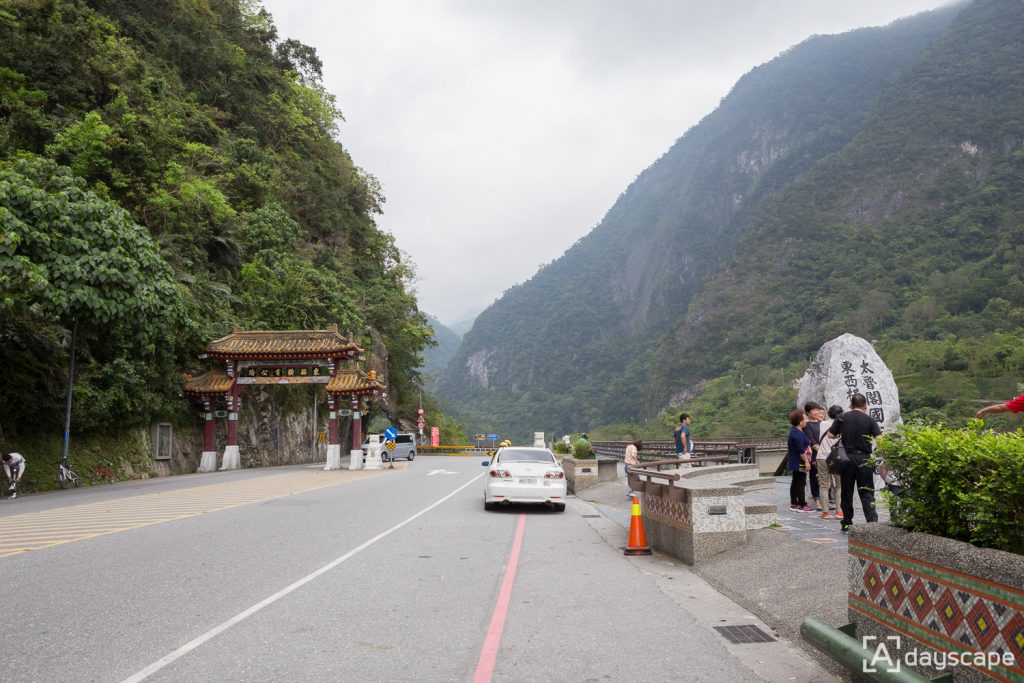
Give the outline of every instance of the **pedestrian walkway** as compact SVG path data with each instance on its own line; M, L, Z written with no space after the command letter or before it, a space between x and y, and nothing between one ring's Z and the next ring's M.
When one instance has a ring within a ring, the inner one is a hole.
M337 485L358 479L384 474L389 470L326 471L318 468L301 470L231 482L121 498L5 517L0 528L0 558L123 531L161 523ZM398 463L396 469L404 469L404 463Z
M778 530L804 541L846 553L848 548L847 535L840 532L840 520L836 518L823 519L820 512L793 512L789 506L789 494L790 478L786 476L774 477L775 484L773 487L746 493L743 498L747 504L766 503L775 504L778 510L779 524ZM889 513L883 495L876 495L876 507L880 522L889 522ZM854 523L864 523L863 509L859 497L854 497Z
M774 529L806 542L845 553L848 549L847 535L840 532L840 521L836 518L823 519L820 512L793 512L789 506L789 494L790 478L786 476L773 477L774 486L760 490L749 491L744 494L744 504L774 504L778 508L779 526ZM629 500L624 496L614 496L614 500L607 500L607 494L601 497L588 495L582 496L592 501L604 515L628 529L630 514ZM876 506L879 522L888 523L889 511L883 495L876 494ZM864 523L863 509L859 497L854 497L854 523ZM618 481L624 492L626 488L624 472L620 465Z

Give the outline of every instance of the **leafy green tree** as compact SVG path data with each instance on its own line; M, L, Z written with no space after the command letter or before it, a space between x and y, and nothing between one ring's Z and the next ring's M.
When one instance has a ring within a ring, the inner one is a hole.
M24 156L0 163L0 305L3 332L24 339L26 330L37 329L39 336L51 336L77 321L83 343L82 353L94 363L82 368L86 376L107 362L122 362L129 372L106 368L104 382L86 386L85 397L119 395L117 415L146 414L160 403L153 390L174 375L175 350L182 348L173 341L182 332L189 337L188 298L145 229L133 222L126 211L91 191L65 167L37 156ZM52 354L57 344L44 344L21 343L7 353L31 364L56 364ZM104 399L80 401L87 424L110 416L101 409ZM40 408L40 400L32 395L40 386L13 386L27 408Z

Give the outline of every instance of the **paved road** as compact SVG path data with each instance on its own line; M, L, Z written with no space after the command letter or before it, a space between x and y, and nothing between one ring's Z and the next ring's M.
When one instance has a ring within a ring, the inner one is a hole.
M421 457L404 468L373 473L325 472L305 466L191 476L4 500L0 506L0 571L5 587L0 628L8 644L0 655L0 676L9 681L272 681L287 680L566 681L630 679L648 681L833 680L786 641L743 645L728 644L711 626L762 623L680 565L662 557L628 558L622 556L623 528L586 501L570 498L566 513L524 508L484 512L478 458Z

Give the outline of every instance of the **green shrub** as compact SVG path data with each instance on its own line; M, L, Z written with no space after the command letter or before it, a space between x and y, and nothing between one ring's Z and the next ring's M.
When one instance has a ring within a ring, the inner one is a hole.
M572 435L571 440L571 446L573 458L579 460L587 460L596 458L594 449L588 439L583 436Z
M1024 554L1024 432L999 433L984 428L981 420L972 420L966 428L955 429L913 421L879 439L876 454L896 476L903 489L903 496L889 496L893 523L906 529L965 541L980 546Z
M564 455L569 453L569 447L564 441L560 440L556 440L554 444L552 449L555 454L560 454Z

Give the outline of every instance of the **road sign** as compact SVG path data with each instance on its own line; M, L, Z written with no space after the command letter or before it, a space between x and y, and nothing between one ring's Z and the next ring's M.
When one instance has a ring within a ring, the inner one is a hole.
M423 408L419 408L418 410L418 414L421 415L425 414L424 413L424 409Z
M419 429L423 429L425 425L425 419L421 416L418 420L417 422Z
M500 438L499 435L495 434L488 434L486 438L488 439L486 440L497 440Z
M483 441L487 439L486 435L482 434L477 434L474 436L474 440L479 441Z
M386 450L390 451L395 449L396 443L392 440L389 440L384 443Z
M393 426L389 426L384 430L383 435L387 441L394 441L397 436L398 432Z

